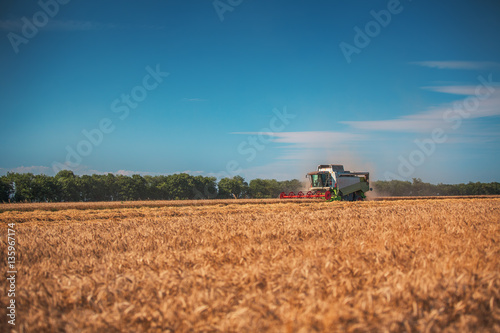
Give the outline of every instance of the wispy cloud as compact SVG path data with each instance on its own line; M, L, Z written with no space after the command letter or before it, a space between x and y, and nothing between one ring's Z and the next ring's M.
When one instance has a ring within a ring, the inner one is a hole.
M29 173L38 174L53 175L53 171L52 168L44 166L20 166L14 168L8 169L4 168L0 168L0 175L4 175L8 173L8 172L19 173Z
M403 132L426 132L435 128L437 123L440 123L434 119L413 119L413 116L407 116L396 119L385 120L371 121L345 121L340 123L349 125L354 128L364 130L382 131Z
M334 143L357 141L366 139L364 135L345 132L327 131L305 131L301 132L234 132L230 134L251 135L261 135L265 140L269 140L276 143L281 143L290 145L295 148L329 148ZM290 146L285 147L290 149Z
M451 69L470 70L493 69L500 69L500 63L496 62L486 61L424 61L420 62L412 62L411 64L417 65L425 67L435 68L442 69Z
M81 165L76 168L72 168L68 167L67 169L73 171L77 175L90 175L94 174L101 175L105 175L109 173L117 175L131 176L137 174L144 176L148 175L151 176L168 175L180 173L186 173L194 176L199 175L203 175L207 174L203 171L198 171L188 170L172 172L153 172L145 171L127 170L121 169L117 171L105 171L97 170L85 165ZM44 174L50 176L54 176L55 174L53 168L45 166L18 166L20 167L8 168L0 168L0 175L5 175L10 172L17 173L31 173L36 175L40 174Z
M467 116L461 116L465 119L472 119L496 116L500 116L500 86L497 85L489 87L495 90L486 99L480 99L475 97L478 91L478 87L468 86L453 86L431 87L425 87L425 89L440 92L464 96L468 97L448 103L442 104L425 111L410 115L402 116L394 119L371 121L346 121L340 122L357 129L379 131L404 132L428 132L438 127L442 128L451 127L453 122L445 121L453 116L456 117L462 114L467 114ZM447 119L446 115L450 116Z
M191 175L202 175L206 173L203 171L196 171L188 170L172 172L151 172L143 171L123 170L119 170L115 172L109 172L116 175L133 176L131 175L151 176L155 176L170 175L174 174L185 173Z
M124 169L114 172L110 172L116 175L130 176L138 174L141 175L152 175L150 176L160 175L160 174L149 172L145 172L129 170L122 170Z
M476 87L474 86L426 86L421 89L437 92L452 94L456 95L473 96L475 93Z

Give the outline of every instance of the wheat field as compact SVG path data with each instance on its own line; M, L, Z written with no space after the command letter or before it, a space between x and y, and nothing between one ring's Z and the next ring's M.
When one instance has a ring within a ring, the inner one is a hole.
M3 209L0 215L2 232L1 253L7 255L5 236L8 223L16 223L18 279L16 296L17 312L16 326L7 325L2 319L2 331L27 332L365 332L500 331L500 198L397 201L339 202L282 202L222 201L209 204L145 206L88 206L78 209L72 207L20 209ZM9 299L3 291L0 298L3 310ZM1 290L7 290L7 280L1 279Z

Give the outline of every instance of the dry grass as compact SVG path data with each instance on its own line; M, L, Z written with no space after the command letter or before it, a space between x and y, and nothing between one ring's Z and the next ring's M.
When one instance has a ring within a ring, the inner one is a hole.
M276 198L274 199L222 199L200 200L173 200L127 201L123 202L117 201L89 202L65 202L43 203L0 203L0 213L7 211L33 211L37 210L46 211L54 211L74 209L79 210L121 209L126 208L143 208L147 207L158 208L164 207L205 206L217 205L240 204L273 204L282 202L282 199ZM287 199L287 202L293 202L300 203L321 201L321 199Z
M60 209L56 211L5 211L0 214L0 226L5 232L6 222L16 221L18 245L18 310L17 331L30 332L113 332L168 331L183 332L206 331L246 332L421 331L500 331L500 199L486 199L387 201L349 203L343 202L269 202L265 205L248 203L105 209ZM3 309L7 299L5 291L0 296ZM6 253L5 242L2 238L0 252ZM6 280L2 278L0 285L6 291Z
M451 196L379 196L373 195L375 196L370 196L371 192L367 192L367 200L378 201L413 200L421 200L452 199L485 199L500 198L500 195L473 195Z
M55 211L72 209L87 210L110 209L135 208L154 207L171 207L194 206L201 206L239 203L237 204L256 203L264 204L267 203L274 203L279 202L279 199L242 199L238 200L230 199L215 199L211 200L167 200L131 201L114 201L92 202L65 202L43 203L0 203L0 213L7 211L23 211L46 210ZM295 199L296 202L304 201L304 199Z

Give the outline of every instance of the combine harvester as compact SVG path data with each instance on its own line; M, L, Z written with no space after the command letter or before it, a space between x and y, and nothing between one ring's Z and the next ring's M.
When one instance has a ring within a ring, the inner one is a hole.
M369 186L369 172L354 172L344 171L343 165L338 165L330 164L328 165L319 165L316 172L311 172L306 175L310 180L311 185L309 191L305 194L301 191L296 194L291 192L287 195L284 191L280 195L280 199L297 198L324 198L328 201L360 201L366 199L365 192L373 190Z

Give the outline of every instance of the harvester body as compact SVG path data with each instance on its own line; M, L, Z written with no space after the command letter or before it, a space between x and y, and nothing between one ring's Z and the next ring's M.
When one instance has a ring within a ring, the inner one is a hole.
M310 179L310 190L304 195L301 191L296 195L293 193L286 194L281 192L280 198L324 198L331 201L335 200L354 201L364 200L366 198L365 193L370 190L369 185L369 172L355 172L345 171L343 165L328 164L330 165L319 165L316 171L308 173L306 177Z

